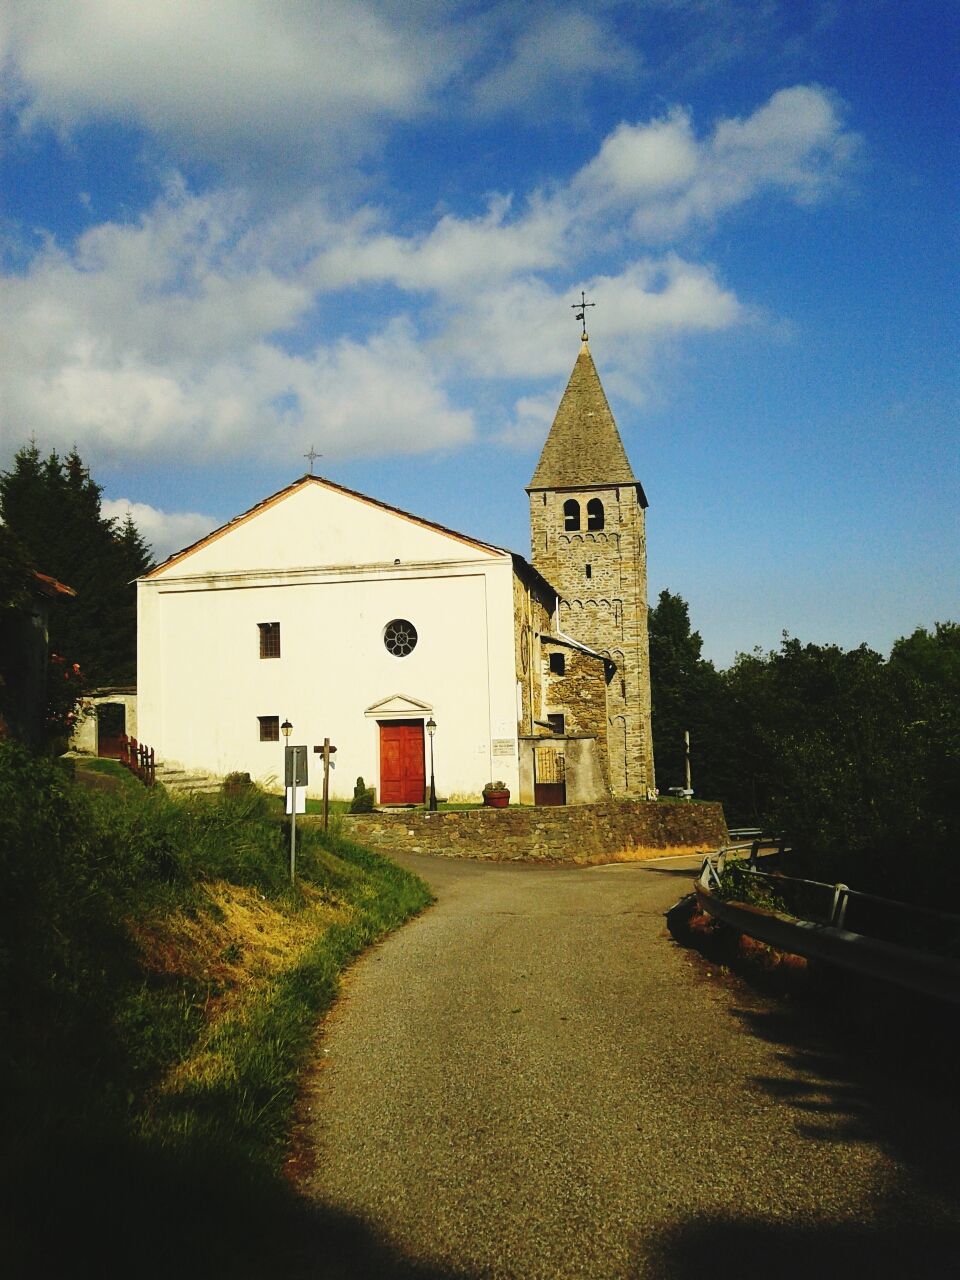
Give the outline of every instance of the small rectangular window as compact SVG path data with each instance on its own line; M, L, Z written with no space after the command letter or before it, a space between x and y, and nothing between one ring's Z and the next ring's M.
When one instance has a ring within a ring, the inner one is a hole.
M280 731L279 716L258 716L259 725L260 741L267 742L278 742L280 738Z
M561 653L551 653L549 656L549 668L551 673L562 677L565 673L565 655Z
M546 719L550 726L552 731L556 734L563 735L565 731L565 716L561 713L552 713L547 715Z
M260 642L260 658L280 658L280 622L258 623Z
M592 566L589 562L585 566L585 575L587 579L592 579Z

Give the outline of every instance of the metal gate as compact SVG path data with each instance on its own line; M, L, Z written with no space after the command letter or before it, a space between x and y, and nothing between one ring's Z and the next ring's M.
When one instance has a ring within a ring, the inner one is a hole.
M565 760L563 752L549 747L536 747L534 751L534 799L536 805L564 805L566 801Z

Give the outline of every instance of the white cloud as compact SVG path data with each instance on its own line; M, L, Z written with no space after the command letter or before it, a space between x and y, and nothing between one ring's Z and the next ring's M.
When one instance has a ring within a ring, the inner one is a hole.
M174 176L161 197L134 222L96 224L67 249L47 240L19 274L6 275L0 302L1 417L64 448L76 442L95 455L156 457L177 450L184 459L208 459L229 449L263 457L303 428L328 458L455 448L474 435L473 414L455 405L451 389L462 376L496 380L556 378L568 369L572 325L569 303L583 284L599 304L588 323L619 386L638 389L655 345L744 323L750 312L710 267L673 252L637 250L767 191L802 202L814 199L837 179L853 145L828 94L813 85L780 91L749 117L721 120L707 137L697 138L689 115L679 109L646 124L620 125L572 180L514 201L508 194L488 198L485 210L474 218L445 213L424 233L405 236L392 232L386 211L364 207L337 218L316 194L268 215L238 189L193 194ZM387 284L417 299L360 293L370 337L344 336L327 305L329 293L349 287L360 291ZM577 278L599 247L613 268ZM514 428L522 433L530 411L520 407Z
M123 521L129 513L141 535L150 546L157 561L163 560L175 552L195 542L221 523L212 517L193 512L167 512L142 502L133 502L126 498L103 499L101 509L103 516Z
M833 97L820 87L800 85L779 91L746 119L722 119L707 138L697 140L690 113L677 107L662 119L640 124L622 124L606 138L598 153L571 182L570 193L597 219L618 212L628 218L632 234L647 241L679 236L696 222L711 222L718 214L771 190L803 203L811 203L837 183L859 142L855 134L845 131Z
M833 98L817 86L801 86L781 91L746 119L722 119L707 138L697 139L690 113L677 107L659 120L618 126L604 140L596 156L567 182L532 192L524 203L503 195L488 199L487 211L473 219L444 214L427 233L402 237L387 231L385 214L368 208L337 235L327 232L309 274L316 287L331 289L386 281L404 290L462 297L468 288L506 281L510 308L517 306L517 294L530 295L529 277L557 271L566 264L572 274L583 257L598 246L616 250L625 243L658 244L678 239L694 225L712 222L720 214L767 191L808 204L837 182L857 144L856 136L844 131Z
M269 150L282 138L295 144L300 162L329 150L376 119L407 116L421 109L433 88L455 65L446 40L434 29L427 44L423 26L390 19L366 0L316 0L311 4L279 0L175 0L9 0L3 35L21 98L26 100L23 124L45 122L68 130L92 118L129 120L221 159L225 148Z
M4 359L2 416L24 433L36 431L57 446L79 442L101 454L155 456L178 450L184 458L209 458L226 444L258 457L276 449L277 430L306 424L327 456L424 451L461 442L472 434L472 416L450 405L439 374L402 317L387 320L368 342L342 339L324 347L300 340L304 351L292 355L279 341L314 303L314 293L297 276L264 265L241 203L229 194L191 198L177 186L135 225L104 224L83 235L70 254L51 243L42 249L22 276L7 276L0 306L0 347Z
M553 421L559 400L559 392L523 397L517 400L511 420L494 434L495 442L523 451L542 447Z
M744 321L749 314L733 293L722 287L709 267L688 262L673 253L659 258L645 258L627 264L617 276L596 276L583 284L589 296L599 304L588 316L590 334L602 344L606 357L617 364L641 363L655 342L684 335L726 329ZM479 292L453 317L439 344L476 372L488 377L546 377L566 372L570 361L570 309L568 293L556 291L542 281L528 278Z
M580 190L593 186L600 194L598 200L645 199L687 186L696 175L700 159L689 113L676 107L666 118L639 125L620 124L604 141L595 159L588 164L575 184Z
M536 6L534 19L517 33L504 60L480 78L472 90L473 101L482 112L514 111L521 106L531 106L549 97L553 113L563 116L577 109L582 101L582 92L592 76L623 76L636 71L639 61L635 52L619 38L614 28L595 14L578 9Z
M513 276L518 273L558 266L568 219L560 205L533 197L520 217L510 220L511 200L505 197L490 198L486 213L474 219L443 215L428 234L405 238L380 232L362 224L316 258L310 276L320 286L331 288L385 281L409 291L458 291L477 282Z

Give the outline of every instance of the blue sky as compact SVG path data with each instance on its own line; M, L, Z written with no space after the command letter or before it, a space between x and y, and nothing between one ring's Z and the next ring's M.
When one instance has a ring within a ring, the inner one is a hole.
M636 473L647 491L651 600L664 586L686 597L709 656L725 666L737 651L776 647L784 630L804 640L888 648L896 636L960 615L960 449L958 445L958 4L944 0L638 0L634 3L462 3L431 0L0 0L0 467L33 434L42 450L78 447L117 513L128 506L158 552L165 555L297 477L312 444L321 474L450 526L528 552L527 484L580 343L571 303L587 289L592 350Z

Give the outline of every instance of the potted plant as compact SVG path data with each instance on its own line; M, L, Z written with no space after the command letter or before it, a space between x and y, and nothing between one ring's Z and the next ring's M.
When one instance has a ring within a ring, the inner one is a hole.
M488 807L503 808L509 806L510 792L503 781L498 780L487 783L483 789L483 804Z
M246 795L253 786L250 774L246 772L235 771L227 774L223 781L222 792L225 798L237 798Z

